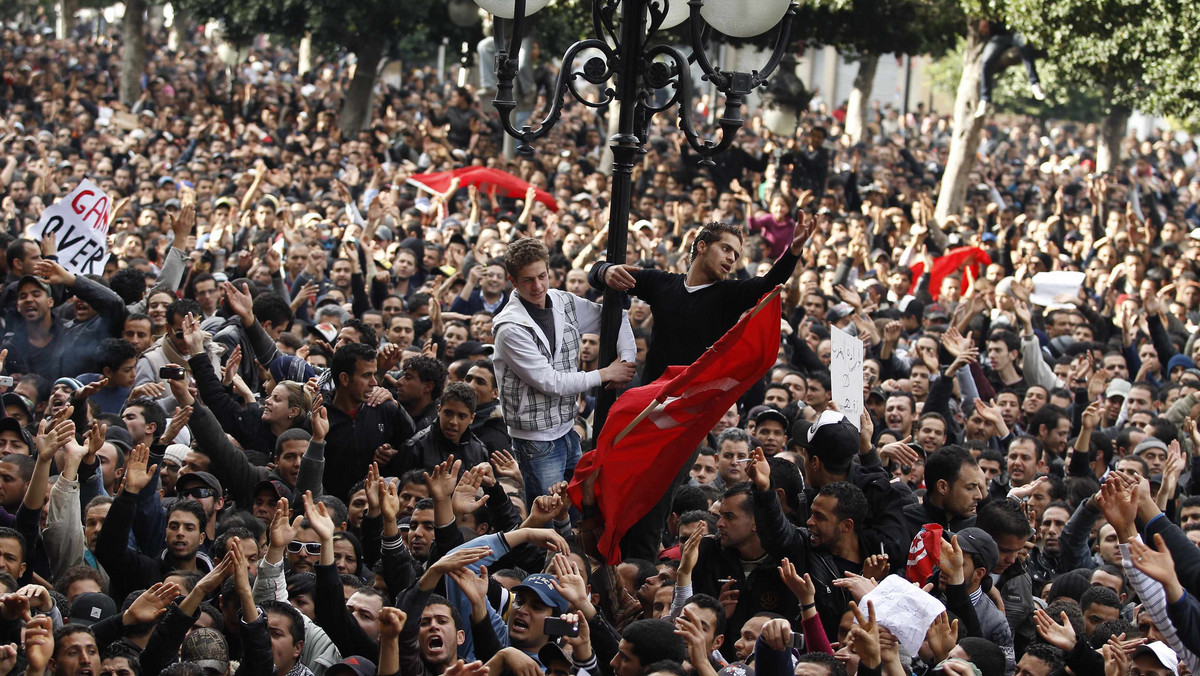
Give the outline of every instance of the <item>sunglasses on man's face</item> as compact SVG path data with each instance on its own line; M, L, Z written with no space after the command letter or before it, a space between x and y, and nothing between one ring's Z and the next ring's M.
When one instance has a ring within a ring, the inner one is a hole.
M318 556L321 554L322 544L318 542L303 542L294 540L287 545L287 551L292 554L299 554L303 551L309 555L314 556Z
M210 498L216 496L216 491L210 488L204 487L196 487L182 490L180 493L183 497L188 497L196 499Z

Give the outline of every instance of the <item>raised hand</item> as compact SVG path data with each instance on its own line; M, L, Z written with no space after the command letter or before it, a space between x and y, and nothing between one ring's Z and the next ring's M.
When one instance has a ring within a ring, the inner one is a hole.
M890 460L897 462L899 464L912 466L920 459L920 455L908 445L912 440L912 436L910 435L902 439L884 446L880 448L878 452L882 461L886 462Z
M200 320L191 313L188 314L183 321L183 331L185 344L187 345L189 357L205 353L204 343L205 337L203 332L200 327Z
M329 429L330 425L328 417L328 412L325 406L321 395L317 395L314 399L310 411L310 422L312 429L312 440L319 443L324 441Z
M873 579L864 577L850 572L844 572L845 577L837 578L832 581L834 586L848 590L857 602L866 594L877 586L877 581Z
M75 282L75 275L69 272L61 265L55 261L47 259L43 259L34 265L33 274L46 280L53 285L58 285L73 286Z
M523 485L523 478L517 461L508 450L497 450L491 454L490 460L497 477L506 477L515 481Z
M311 527L316 533L323 544L322 550L323 554L325 550L324 545L331 543L336 527L326 505L322 502L315 502L311 491L306 491L304 498L305 508L305 513L310 523Z
M959 619L950 621L947 613L944 612L937 616L927 632L926 637L930 648L934 653L936 661L943 661L957 643L958 637Z
M75 423L69 419L55 424L51 429L49 420L44 419L39 423L38 432L34 439L39 461L48 462L52 459L55 453L69 441L73 441L75 432Z
M254 324L253 305L253 300L246 283L241 290L230 282L223 282L222 287L227 301L232 311L240 317L244 326L250 326Z
M143 443L131 450L127 459L124 483L124 490L131 494L138 494L149 484L158 468L157 464L147 467L149 456L149 447Z
M592 608L588 586L585 577L578 564L567 556L561 553L556 553L552 559L550 569L554 576L551 583L554 587L570 604L571 608L586 613Z
M783 558L778 569L779 573L785 584L801 603L802 607L813 603L815 599L815 586L808 572L801 576L788 558Z
M425 481L429 487L431 496L435 501L448 500L452 497L457 482L457 478L461 469L462 461L456 460L451 454L446 460L435 467L432 476L426 471L425 476Z
M122 620L125 625L142 624L148 624L156 621L165 613L167 608L180 594L181 589L177 584L160 582L153 585L136 598L129 608L123 613Z
M381 641L388 641L397 639L407 620L407 614L398 608L386 606L381 609L378 617L381 639Z
M698 561L699 552L698 552L700 544L707 531L707 527L697 527L681 546L681 556L679 568L679 576L688 575L690 580L690 576L694 569Z
M44 674L51 659L54 651L54 644L52 619L48 615L43 615L26 621L24 640L25 653L28 664L26 675Z
M881 580L888 575L891 569L888 554L877 554L869 557L864 561L863 568L863 576L866 577Z
M1127 488L1125 482L1118 476L1110 476L1105 482L1096 500L1105 518L1114 528L1118 536L1123 542L1136 535L1137 495L1140 487L1136 484Z
M479 489L482 484L482 472L474 468L468 472L464 473L453 490L451 499L453 512L457 515L472 514L484 505L489 499L488 495L478 496Z
M879 629L876 618L873 602L868 601L868 617L864 618L856 602L851 602L850 607L857 623L851 627L849 639L852 643L855 651L859 656L862 664L870 668L876 668L882 663Z
M180 431L187 426L194 411L193 406L177 407L166 429L158 442L164 446L173 443Z
M1184 592L1175 569L1175 562L1161 534L1154 534L1155 548L1151 548L1136 538L1129 540L1129 546L1133 565L1147 575L1162 584L1166 593L1168 602L1176 602L1182 597Z
M454 570L471 565L491 555L492 551L490 547L483 546L479 547L467 547L458 549L446 555L430 566L429 571L435 571L439 575L445 575Z
M965 581L964 560L963 551L958 541L958 536L954 534L948 542L944 537L942 543L940 568L947 585L960 585Z
M760 492L765 492L770 490L770 466L761 447L756 447L751 453L748 471L754 483L756 489Z
M1074 647L1077 641L1077 637L1074 629L1065 612L1060 613L1061 624L1052 619L1044 610L1037 608L1034 613L1034 618L1039 636L1048 643L1069 653Z

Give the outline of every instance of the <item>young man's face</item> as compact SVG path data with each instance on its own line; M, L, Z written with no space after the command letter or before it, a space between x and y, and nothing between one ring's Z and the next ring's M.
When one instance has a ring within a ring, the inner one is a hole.
M146 319L127 319L124 326L123 338L133 346L139 355L146 351L154 342L150 320Z
M351 400L356 403L360 403L366 399L367 392L377 385L376 377L377 367L375 360L360 359L356 361L355 371L353 375L345 373L339 375L339 389L344 388Z
M299 472L302 458L307 449L308 442L300 439L295 439L282 443L279 455L275 459L276 471L285 483L295 486Z
M26 567L22 554L20 542L15 538L5 537L0 539L0 570L10 575L15 579L19 579L24 572Z
M97 505L87 510L84 521L85 539L88 549L93 550L97 538L108 512L111 507L111 503Z
M179 560L184 560L194 557L204 537L204 531L203 526L194 514L184 511L174 511L168 517L166 532L167 546L172 557Z
M76 631L62 637L54 652L55 656L50 662L51 672L59 676L74 676L81 673L99 674L101 662L97 644L93 635L85 631Z
M516 276L509 276L509 280L520 297L527 302L537 307L545 307L545 298L550 285L549 271L547 261L538 261L525 266L519 270Z
M135 445L142 443L149 443L152 438L155 431L154 423L147 423L141 406L129 406L120 414Z
M431 665L445 665L457 659L457 647L465 641L465 632L457 630L449 607L441 604L431 604L422 611L418 636L419 646L422 660Z
M135 359L128 359L120 365L115 370L108 368L104 368L104 375L109 381L108 386L118 388L132 387L135 376Z
M774 455L783 449L787 436L784 426L777 420L763 420L756 427L755 432L755 436L759 441L765 454L769 456Z
M282 613L274 612L267 612L267 617L273 660L277 673L287 673L296 663L303 649L304 641L294 642L292 632L292 622L290 616Z
M701 454L698 455L689 475L697 484L704 485L712 483L718 477L718 469L716 455ZM1196 511L1200 514L1200 508Z
M439 426L444 436L453 443L459 443L463 436L467 432L474 417L474 413L465 403L450 398L438 406L438 414Z
M610 662L610 666L614 672L614 676L641 676L643 671L641 660L632 652L633 644L621 638L617 652Z

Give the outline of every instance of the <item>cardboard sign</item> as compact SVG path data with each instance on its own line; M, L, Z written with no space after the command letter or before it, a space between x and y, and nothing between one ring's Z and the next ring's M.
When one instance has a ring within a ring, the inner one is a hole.
M842 330L831 326L831 360L830 364L833 398L840 410L856 427L861 429L861 416L864 409L863 390L863 374L864 346L862 341Z
M33 230L39 241L51 234L55 237L59 264L74 274L102 274L108 258L107 237L113 206L108 194L85 177L76 189L44 210L40 220Z

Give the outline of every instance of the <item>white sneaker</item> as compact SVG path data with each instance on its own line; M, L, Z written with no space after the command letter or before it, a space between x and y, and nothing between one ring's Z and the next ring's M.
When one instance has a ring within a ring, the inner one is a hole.
M974 117L979 118L985 117L989 111L989 101L981 100L978 105L976 109Z
M1046 96L1039 83L1035 83L1031 85L1032 94L1034 98L1039 101L1042 101L1046 99Z

